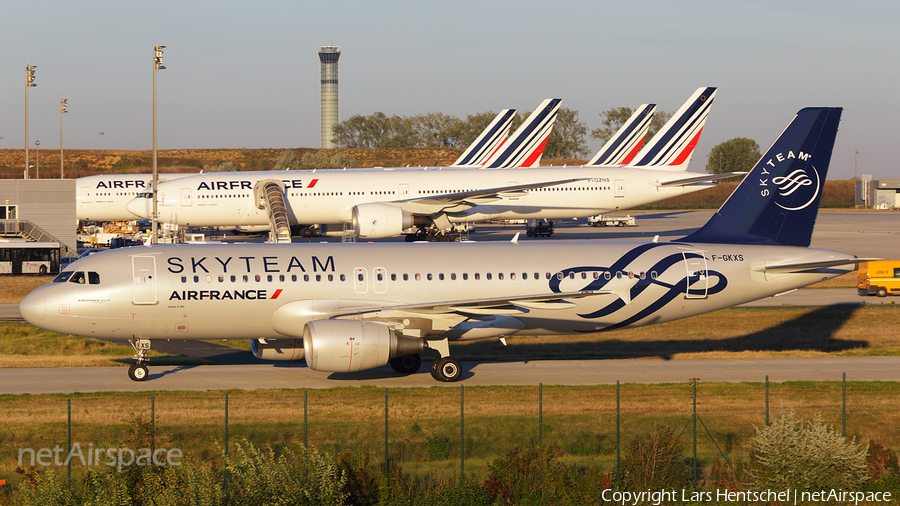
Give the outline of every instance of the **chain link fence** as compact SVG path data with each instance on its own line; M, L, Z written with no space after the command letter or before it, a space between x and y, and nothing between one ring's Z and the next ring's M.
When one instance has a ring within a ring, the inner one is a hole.
M735 469L750 460L750 440L779 411L790 407L802 419L820 418L848 437L894 449L900 448L900 402L887 386L868 382L807 382L770 384L767 377L765 383L705 384L693 380L682 384L654 385L540 386L526 387L340 388L324 390L285 390L90 394L0 397L0 482L15 489L36 469L52 468L67 480L83 478L90 468L171 465L189 461L212 463L227 488L226 463L249 444L274 449L313 447L336 458L346 454L390 474L392 467L410 475L435 479L484 482L492 462L518 448L557 447L560 462L599 470L613 485L622 478L624 454L630 444L655 427L665 427L676 434L694 486L726 486Z

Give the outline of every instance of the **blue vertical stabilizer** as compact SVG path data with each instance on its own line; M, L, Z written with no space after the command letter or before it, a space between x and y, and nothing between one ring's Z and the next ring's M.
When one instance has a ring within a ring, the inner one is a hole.
M702 228L681 240L688 242L713 243L764 243L808 247L810 242L842 112L842 108L804 108L796 115L724 204Z

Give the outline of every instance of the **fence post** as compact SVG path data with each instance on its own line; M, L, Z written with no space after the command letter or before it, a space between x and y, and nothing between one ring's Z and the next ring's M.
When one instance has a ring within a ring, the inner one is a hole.
M842 382L842 436L846 438L846 374L844 371Z
M151 396L151 449L155 451L155 394Z
M543 447L543 418L542 413L543 415L542 404L542 383L539 383L539 446Z
M388 446L389 440L389 432L388 401L388 388L385 386L384 399L384 460L385 458L384 467L384 473L386 479L389 473L389 450Z
M697 378L692 378L693 386L693 463L693 477L694 487L696 488L698 480L697 459L697 394L696 390Z
M303 426L304 436L304 451L308 451L308 394L308 390L304 390L304 422Z
M224 446L225 466L223 492L227 495L229 476L228 466L230 465L229 452L229 425L228 421L229 399L229 392L225 391L225 423Z
M67 487L70 487L71 483L71 459L68 458L68 455L71 455L72 448L71 427L72 423L71 416L71 398L67 398L67 411L68 415L67 430L67 445L68 449L67 458Z
M464 387L462 384L460 387L460 484L463 485L465 481L464 468L464 454L465 450L464 441Z
M616 486L620 486L620 384L617 379L616 386Z

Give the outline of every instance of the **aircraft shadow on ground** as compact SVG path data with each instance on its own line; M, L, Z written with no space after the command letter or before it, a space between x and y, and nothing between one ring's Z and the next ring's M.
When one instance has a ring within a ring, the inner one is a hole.
M615 332L606 333L607 340L595 342L580 341L573 335L573 342L531 344L527 343L515 344L515 337L510 338L510 348L515 347L514 355L508 360L555 359L597 359L658 357L667 360L678 354L717 352L770 352L793 351L837 352L853 349L864 349L869 347L869 342L862 340L835 339L834 335L849 319L858 306L834 305L820 307L799 317L760 331L732 338L718 339L680 339L676 336L660 336L658 340L642 341L623 341L616 338ZM465 350L458 349L457 357L466 360L494 360L502 346L496 341L467 344Z

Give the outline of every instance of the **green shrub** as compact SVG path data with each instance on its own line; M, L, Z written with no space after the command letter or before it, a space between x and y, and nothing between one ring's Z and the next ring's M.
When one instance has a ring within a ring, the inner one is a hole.
M341 505L346 498L345 487L347 483L347 476L340 471L333 459L324 458L315 448L306 449L303 453L296 453L289 448L283 449L279 455L270 447L262 449L249 442L235 444L237 448L237 457L227 469L229 474L227 493L234 504L301 505Z
M783 410L772 421L771 425L756 428L756 434L752 440L752 463L749 472L755 486L761 489L774 489L797 488L806 490L817 489L853 489L867 480L866 447L856 443L855 438L850 441L826 424L818 417L810 423L796 418L793 409Z
M683 448L680 440L673 430L665 426L656 424L651 431L634 437L625 446L622 458L622 467L624 479L631 489L637 490L654 489L680 488L688 482L691 476L691 469L685 464Z

